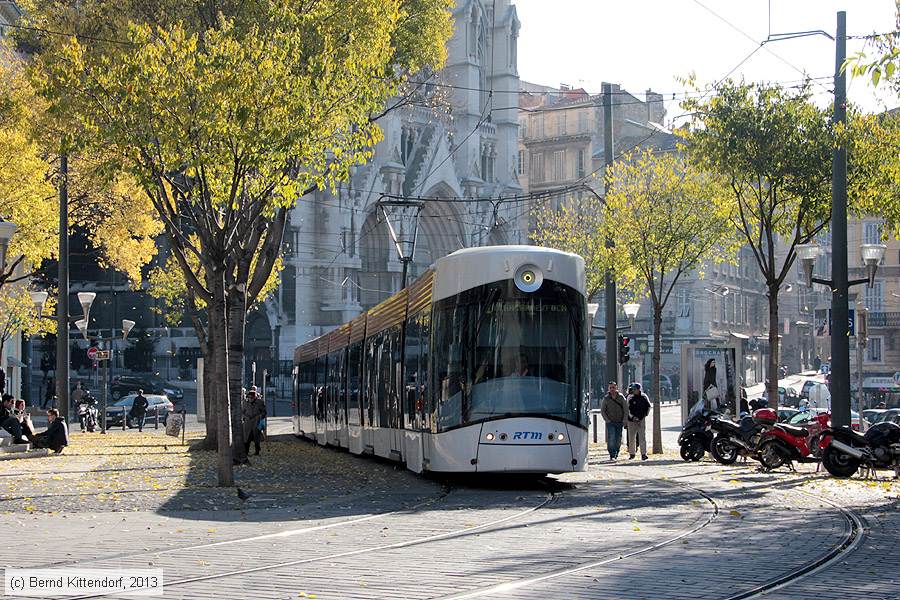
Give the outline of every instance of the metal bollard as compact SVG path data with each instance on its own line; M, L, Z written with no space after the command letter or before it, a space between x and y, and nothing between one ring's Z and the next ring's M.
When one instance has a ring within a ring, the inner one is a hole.
M155 414L155 429L159 430L159 405L154 406Z
M598 421L596 413L592 414L593 432L593 443L598 443Z
M186 420L186 411L183 407L181 411L182 419L182 445L185 445Z
M126 431L127 425L127 416L126 409L123 405L122 410L122 432Z

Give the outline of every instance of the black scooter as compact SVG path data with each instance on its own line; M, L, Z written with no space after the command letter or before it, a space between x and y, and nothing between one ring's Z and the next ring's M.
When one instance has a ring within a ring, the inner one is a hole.
M775 421L763 420L749 416L745 416L736 423L727 418L714 418L711 426L715 434L710 449L711 454L717 462L727 465L733 464L741 456L752 458L756 458L761 435L773 425ZM753 413L767 412L767 408Z
M687 462L699 462L711 447L714 436L712 425L713 420L718 417L719 413L704 408L699 412L690 417L678 439L682 459Z
M823 448L822 463L826 470L833 476L843 478L852 476L861 466L870 469L894 469L895 478L900 477L900 426L894 423L884 422L873 425L864 435L858 433L848 426L842 426L823 433L821 444Z

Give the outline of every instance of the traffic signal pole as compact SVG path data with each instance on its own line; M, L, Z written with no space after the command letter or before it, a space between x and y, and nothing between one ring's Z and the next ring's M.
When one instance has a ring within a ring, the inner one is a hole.
M620 382L619 368L615 333L617 329L616 292L615 274L611 269L606 272L605 293L605 323L606 368L607 382L611 381ZM604 123L604 153L606 169L606 176L604 180L604 196L608 193L609 178L614 159L612 111L611 96L611 84L603 82L602 87ZM607 247L612 247L615 242L611 239L607 239Z

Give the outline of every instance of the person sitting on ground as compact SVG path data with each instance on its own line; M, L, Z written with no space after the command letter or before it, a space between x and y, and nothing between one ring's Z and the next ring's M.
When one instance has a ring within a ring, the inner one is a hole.
M17 444L28 443L27 439L23 437L21 423L15 413L14 402L14 397L9 394L2 394L2 404L0 404L0 426L10 434L13 438L13 443Z
M15 406L14 415L19 421L23 436L30 442L33 443L35 438L35 433L33 424L25 406L25 400L20 399L15 401Z
M47 412L49 423L47 430L36 435L35 438L35 448L47 448L51 449L56 453L60 453L64 447L68 445L68 434L66 425L63 419L59 418L59 410L50 408Z

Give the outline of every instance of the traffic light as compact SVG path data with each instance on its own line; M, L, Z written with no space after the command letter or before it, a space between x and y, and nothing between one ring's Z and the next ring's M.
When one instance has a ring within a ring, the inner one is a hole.
M630 360L629 352L630 354L630 338L627 336L619 336L619 347L618 352L619 364L624 364Z

